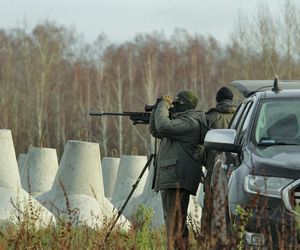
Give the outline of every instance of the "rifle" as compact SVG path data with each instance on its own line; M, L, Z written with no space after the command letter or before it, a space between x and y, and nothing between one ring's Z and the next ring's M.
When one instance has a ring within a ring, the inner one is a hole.
M133 121L133 125L140 124L149 124L151 111L157 106L155 105L147 105L146 104L145 109L146 112L124 112L120 113L98 112L90 112L89 115L92 116L103 116L107 115L116 116L129 116L130 120ZM156 172L156 158L157 144L157 140L155 137L155 153L151 154L149 159L145 165L143 169L135 183L132 187L132 189L127 198L125 202L114 218L114 219L104 240L106 242L113 228L117 222L132 195L143 175L145 171L149 168L150 165L152 160L153 160L154 171L154 175L152 184L152 188L154 188L154 183Z
M130 120L134 122L133 123L134 125L139 124L149 124L150 116L151 113L149 112L125 112L119 113L101 112L90 112L89 115L92 116L104 116L108 115L115 116L129 116Z

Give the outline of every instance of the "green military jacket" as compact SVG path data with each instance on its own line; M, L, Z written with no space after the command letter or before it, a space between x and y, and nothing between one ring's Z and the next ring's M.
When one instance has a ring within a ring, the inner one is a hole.
M150 132L154 137L162 139L161 141L157 157L156 168L155 185L154 187L156 191L171 188L179 188L188 190L191 194L195 195L200 181L203 176L202 167L197 161L194 156L195 151L199 143L203 143L207 129L205 117L205 113L200 111L190 110L174 114L170 117L168 105L162 100L151 114L150 119Z
M234 106L231 100L223 100L217 104L215 108L210 109L206 114L206 118L207 124L210 129L217 129L228 128L230 122L236 110L236 106ZM215 158L217 154L216 151L212 150L207 150L206 153L207 158L206 161L206 167L208 171L207 175L209 176L211 173L214 167L215 162Z
M216 129L227 128L237 108L233 105L231 100L223 100L217 104L215 108L210 109L206 114L206 118L208 127L212 129Z

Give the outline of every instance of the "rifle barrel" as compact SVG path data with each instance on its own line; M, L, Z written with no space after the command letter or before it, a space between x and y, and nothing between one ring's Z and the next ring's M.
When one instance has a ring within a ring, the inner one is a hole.
M125 112L121 113L111 112L113 113L107 112L89 112L89 115L94 116L103 116L107 115L116 116L129 116L130 118L130 120L132 120L134 125L139 124L149 124L150 114L152 113L148 112Z
M122 116L130 116L130 114L126 113L118 113L102 112L90 112L89 115L92 116L99 116L110 115L115 116L113 115Z

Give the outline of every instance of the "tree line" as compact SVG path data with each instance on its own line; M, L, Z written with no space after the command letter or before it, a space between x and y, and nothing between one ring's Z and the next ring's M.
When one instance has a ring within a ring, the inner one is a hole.
M216 104L214 98L217 89L237 79L273 79L276 73L280 79L299 79L300 32L299 7L294 1L284 0L280 15L272 15L268 6L260 5L257 12L252 15L238 14L229 41L223 45L213 37L199 34L190 35L186 30L176 29L168 39L162 31L149 34L138 34L133 40L119 44L113 43L102 33L94 43L86 43L73 30L49 21L44 21L35 26L29 33L26 28L0 29L0 129L12 129L16 153L26 153L29 146L56 148L60 157L67 140L81 140L99 143L102 156L118 156L124 154L149 154L153 149L153 141L146 125L134 125L127 117L89 117L89 111L121 112L126 111L144 111L145 104L153 104L160 95L165 94L175 95L181 89L194 89L200 97L199 109L205 111Z

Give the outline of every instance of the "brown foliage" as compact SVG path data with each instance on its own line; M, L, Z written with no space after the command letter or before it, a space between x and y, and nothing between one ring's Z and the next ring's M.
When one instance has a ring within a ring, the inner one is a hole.
M22 29L0 30L0 107L1 111L0 128L12 129L17 154L26 152L29 146L41 146L46 145L57 149L60 157L67 139L99 141L102 156L107 156L115 148L120 154L129 154L136 146L140 154L150 153L153 142L146 126L140 125L134 127L129 119L120 117L92 118L88 116L89 111L119 112L124 111L144 111L145 104L153 104L158 96L165 94L175 95L180 90L186 88L196 90L200 98L199 109L204 111L215 105L214 97L217 89L235 79L273 79L274 74L270 59L280 78L299 79L299 64L298 57L300 50L297 28L299 24L292 14L296 11L291 1L285 7L285 19L273 18L268 11L260 12L250 21L245 17L239 21L234 29L234 35L226 45L222 45L212 37L188 34L185 30L176 30L169 40L159 33L137 36L134 41L117 45L108 43L106 39L100 39L93 44L82 44L74 32L49 21L39 24L29 33ZM285 27L284 32L276 27Z

